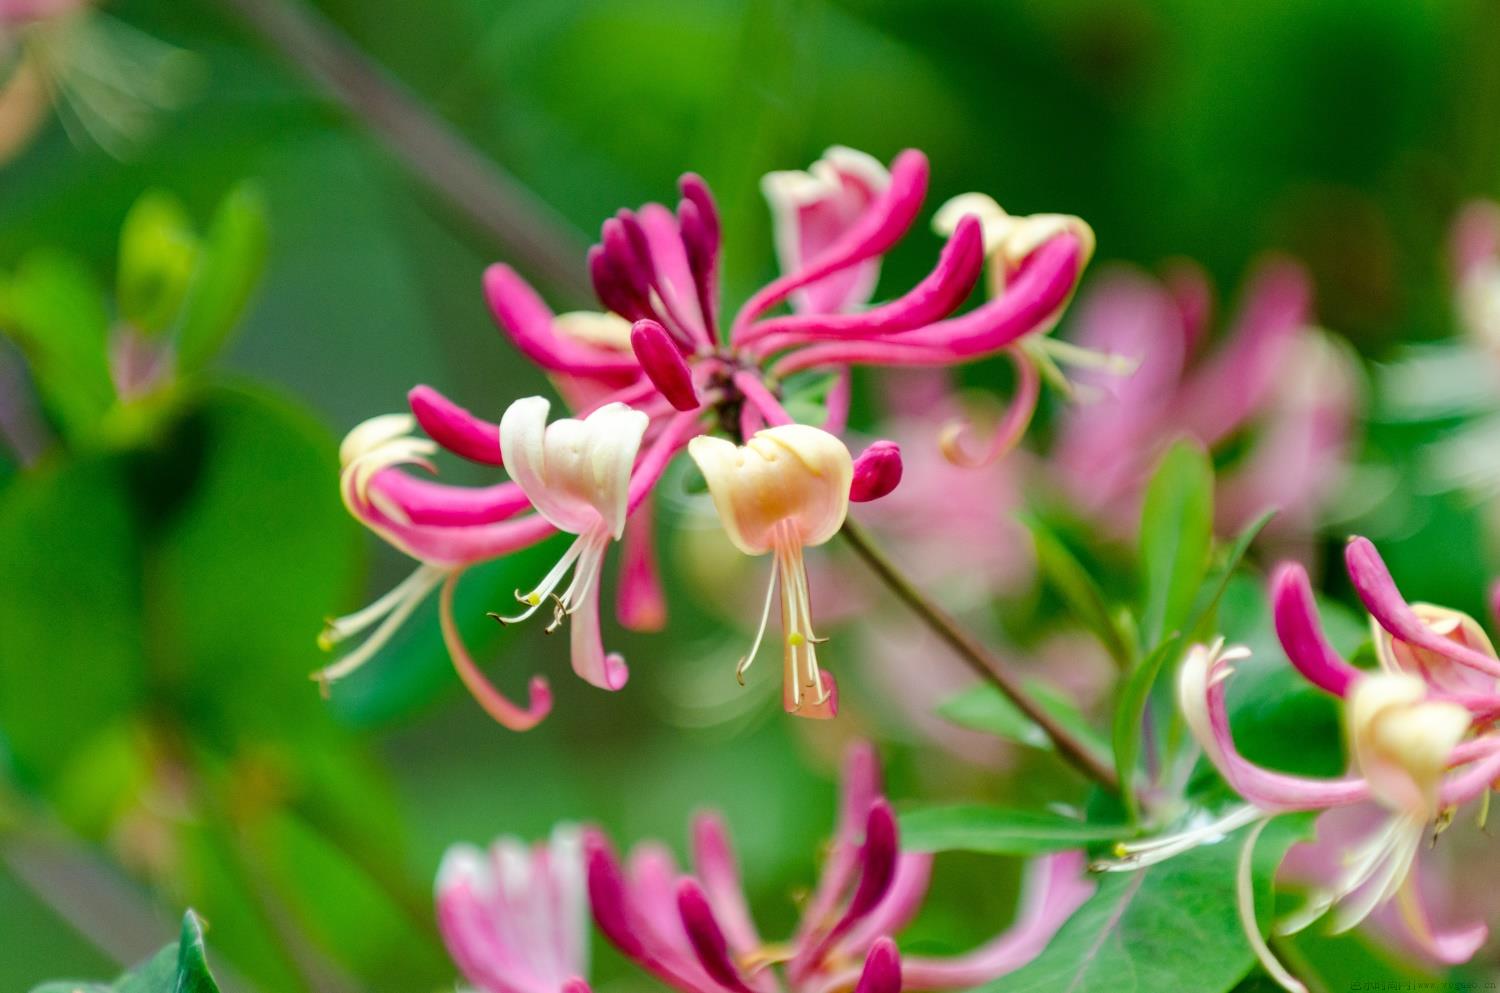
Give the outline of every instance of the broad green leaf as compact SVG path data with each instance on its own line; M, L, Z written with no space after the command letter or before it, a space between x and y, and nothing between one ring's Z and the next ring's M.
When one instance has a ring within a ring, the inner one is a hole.
M118 270L117 302L120 316L148 334L160 333L170 327L176 319L193 277L199 254L199 242L191 221L180 201L170 194L160 191L148 191L139 198L128 213L121 229Z
M1127 825L1088 824L1049 813L1014 810L978 805L959 805L912 810L901 814L900 825L903 848L922 852L963 851L1013 855L1031 855L1064 850L1120 838L1131 833Z
M1036 959L1020 970L979 988L987 993L1226 993L1254 966L1254 957L1241 923L1236 902L1236 873L1246 829L1216 843L1202 846L1146 869L1099 875L1097 892L1077 910ZM1261 836L1255 852L1254 873L1258 902L1265 903L1273 873L1289 847L1307 833L1311 819L1302 815L1273 820Z
M203 244L198 269L188 295L179 334L178 349L179 366L186 372L201 368L217 354L228 340L263 272L268 249L269 235L265 201L255 186L241 185L231 192L220 205L212 221Z
M112 984L59 981L49 982L33 988L32 993L219 993L219 988L208 966L201 922L191 909L184 916L178 941L163 948L144 963L121 976Z
M1179 630L1187 617L1208 565L1212 540L1214 475L1209 457L1198 442L1182 438L1169 449L1150 480L1143 503L1139 551L1144 591L1143 627L1146 647L1156 649L1164 638Z
M936 711L938 715L959 726L988 733L1039 749L1050 750L1053 746L1044 731L1023 714L998 688L986 683L974 687L940 704ZM1026 689L1042 708L1077 738L1102 755L1107 751L1107 747L1085 717L1066 696L1050 686L1033 680L1026 683Z
M1112 616L1104 595L1089 573L1058 536L1039 519L1027 515L1022 517L1022 522L1032 533L1039 566L1044 576L1063 599L1075 619L1096 636L1121 668L1129 666L1132 652L1127 640Z
M1116 770L1122 788L1121 794L1132 823L1138 816L1137 802L1133 786L1143 731L1143 721L1150 692L1162 667L1182 650L1183 643L1180 636L1171 638L1159 646L1128 674L1118 694L1112 729L1112 740Z
M0 285L0 333L11 335L23 351L43 402L69 438L79 439L90 433L116 397L107 357L109 322L102 291L86 267L68 254L39 250L26 256L9 279Z

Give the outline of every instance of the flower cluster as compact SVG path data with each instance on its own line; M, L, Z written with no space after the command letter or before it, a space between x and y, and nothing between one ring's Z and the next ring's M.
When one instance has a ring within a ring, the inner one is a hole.
M968 989L1013 972L1037 956L1060 927L1094 891L1079 851L1044 856L1028 866L1020 911L1012 926L975 950L949 959L899 954L892 938L919 911L928 887L932 856L901 851L895 818L881 788L879 762L870 746L854 745L846 759L835 835L822 873L793 936L785 943L764 943L751 916L725 826L717 815L704 813L692 822L692 873L681 873L669 851L654 842L636 847L623 866L600 831L563 829L529 854L518 842L502 838L487 855L467 846L457 846L445 857L437 879L438 916L445 941L465 977L486 993L582 993L588 952L582 930L586 905L603 935L630 960L682 993L830 993L851 988L866 993Z
M369 630L365 641L316 675L326 686L371 658L425 597L440 586L441 627L453 662L478 701L504 726L530 728L551 710L549 684L537 676L525 705L507 699L485 680L459 638L452 610L454 584L465 569L566 532L576 538L553 569L498 620L511 624L550 605L553 627L570 624L574 671L594 686L618 691L629 677L625 661L602 647L598 610L603 562L612 541L624 542L617 614L627 628L660 628L666 613L653 557L651 492L668 464L684 447L699 466L732 543L748 555L772 554L775 563L755 644L736 669L741 678L756 654L778 588L783 637L785 707L800 716L830 717L836 709L836 684L818 663L803 549L824 543L841 528L849 504L886 496L902 476L899 448L878 441L854 459L843 441L853 366L949 366L1008 351L1049 331L1072 293L1093 247L1092 235L1082 221L1060 215L1012 218L986 197L960 197L938 212L937 227L949 235L931 274L895 300L869 305L883 255L913 226L925 197L929 165L918 151L901 152L889 167L850 149L833 148L807 172L772 173L763 184L774 214L782 275L757 291L726 321L719 311L720 218L707 185L695 175L683 176L676 210L654 203L607 219L587 261L602 311L555 314L513 270L497 263L485 274L484 289L496 321L522 355L548 373L575 416L548 423L549 402L533 396L512 402L497 423L476 416L425 385L410 392L410 413L377 417L352 430L341 448L343 497L357 519L422 564L406 581L362 611L331 621L321 640L329 648ZM440 449L508 473L509 481L479 488L449 486L402 472L404 465L437 472L431 458ZM827 380L826 416L819 425L794 423L783 401L811 376ZM1029 417L1035 373L1028 361L1015 417ZM954 316L987 270L989 299Z
M1378 669L1359 669L1340 657L1323 632L1307 574L1299 564L1283 564L1271 581L1276 631L1289 660L1311 684L1340 699L1352 773L1336 780L1319 780L1264 769L1245 759L1235 747L1224 696L1234 663L1250 654L1244 649L1197 645L1183 663L1178 686L1180 708L1204 753L1244 803L1217 820L1181 833L1120 847L1121 860L1105 868L1130 869L1156 862L1245 826L1261 825L1279 813L1302 811L1336 812L1357 806L1364 811L1351 833L1327 814L1318 823L1325 842L1334 840L1341 851L1321 861L1327 870L1302 909L1277 924L1278 931L1292 934L1328 914L1334 931L1350 930L1384 905L1394 905L1406 941L1437 962L1467 962L1488 935L1483 922L1443 928L1434 923L1424 904L1415 867L1424 837L1438 837L1463 805L1486 800L1500 773L1500 737L1493 724L1500 715L1500 658L1478 622L1456 610L1405 601L1372 543L1356 537L1347 545L1345 558L1350 579L1370 618ZM1304 989L1274 958L1256 928L1248 878L1241 880L1242 912L1252 941L1268 970L1289 990ZM1245 844L1253 847L1258 827ZM1240 863L1248 875L1249 856Z

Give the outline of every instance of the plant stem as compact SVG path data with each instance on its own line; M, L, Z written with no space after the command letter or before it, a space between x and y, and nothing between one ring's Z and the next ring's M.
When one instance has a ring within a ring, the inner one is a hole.
M318 84L350 114L372 132L418 181L451 205L460 215L503 246L525 269L572 297L588 293L589 283L584 269L585 247L571 225L505 170L494 163L348 40L322 16L300 0L221 0L314 83Z
M879 579L901 600L979 676L994 686L1047 735L1060 755L1086 776L1117 794L1120 788L1115 771L1068 731L1031 696L1012 673L950 615L926 596L874 542L868 532L851 518L846 518L841 533L849 545Z

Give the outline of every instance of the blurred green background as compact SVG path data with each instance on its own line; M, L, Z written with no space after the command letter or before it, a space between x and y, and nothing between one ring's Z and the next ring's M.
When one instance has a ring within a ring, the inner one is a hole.
M932 205L967 189L991 192L1008 210L1076 212L1098 231L1100 260L1199 259L1227 295L1259 251L1286 248L1313 269L1322 321L1378 362L1406 343L1453 334L1442 239L1459 202L1500 189L1500 2L1434 0L897 2L877 0L518 0L325 0L121 0L106 15L196 56L196 80L180 107L159 113L154 134L120 160L52 123L0 175L0 261L9 272L41 249L66 249L107 288L126 211L150 188L176 193L201 227L236 183L253 180L269 208L267 272L228 350L161 421L126 439L87 440L24 471L7 462L0 488L0 990L66 975L102 976L169 939L182 905L199 908L230 987L266 990L440 990L454 981L430 919L430 881L446 844L508 833L541 838L557 818L602 822L624 841L659 835L681 845L692 809L725 809L767 934L789 925L832 816L832 775L842 741L890 728L878 704L858 696L834 728L782 720L765 682L731 698L730 667L746 632L727 626L711 597L696 600L677 540L664 538L672 619L664 635L611 637L633 664L629 688L610 700L567 676L560 650L536 631L472 626L473 647L512 692L534 671L551 676L559 703L540 729L520 737L493 726L464 693L443 655L431 604L376 661L322 700L306 675L324 661L313 643L324 617L358 607L402 576L407 563L350 523L336 498L336 438L366 416L401 409L409 386L427 382L488 417L545 382L498 337L478 289L484 265L514 258L485 226L435 194L241 16L246 8L292 7L325 19L553 210L580 246L616 207L671 197L678 172L705 175L724 209L727 299L736 301L775 271L759 175L804 166L835 142L888 158L907 145L925 149L933 163ZM1420 524L1390 537L1392 568L1429 598L1476 610L1492 565L1472 502L1404 489ZM1082 789L1046 755L1019 754L1008 776L899 740L886 749L895 797L1077 800ZM914 947L965 948L1010 916L1016 866L955 858L940 864L937 899L918 923ZM459 612L471 618L547 565L550 547L467 578ZM1398 474L1435 427L1376 427L1368 444ZM920 277L938 241L918 230L886 267L887 289ZM598 988L641 988L646 982L601 952ZM832 667L855 686L861 662L834 643ZM537 276L555 304L579 304L575 289ZM479 472L445 464L447 479L480 480Z

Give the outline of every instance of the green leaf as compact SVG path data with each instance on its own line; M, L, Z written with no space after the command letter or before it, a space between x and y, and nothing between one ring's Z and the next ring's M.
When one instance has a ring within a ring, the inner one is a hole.
M185 209L176 197L161 191L149 191L139 198L128 213L121 229L117 295L119 314L145 333L153 334L163 332L174 323L190 286L199 256L199 241Z
M1181 439L1170 448L1150 480L1143 503L1139 549L1144 591L1144 644L1154 649L1164 638L1182 627L1203 579L1208 564L1212 540L1214 478L1210 458L1200 444L1190 439Z
M1095 894L1079 908L1036 959L1020 970L979 988L990 993L1225 993L1254 966L1254 957L1240 920L1236 899L1236 873L1246 829L1215 844L1205 845L1143 870L1102 874ZM1277 866L1292 843L1307 835L1312 818L1294 815L1274 820L1259 838L1253 866L1257 894L1266 894Z
M1138 817L1137 801L1133 786L1143 731L1144 715L1151 690L1163 665L1181 650L1183 643L1181 636L1169 639L1158 647L1129 674L1119 692L1112 728L1112 739L1116 770L1121 784L1121 795L1130 819L1133 823Z
M211 224L203 246L199 267L187 299L179 337L179 367L188 372L201 368L221 350L240 317L263 273L268 247L269 235L266 207L261 193L252 185L241 185L231 192L220 205Z
M89 434L116 398L107 358L109 320L101 290L87 269L73 257L56 252L39 251L26 256L0 291L0 330L12 337L23 351L45 405L69 437L76 439Z
M118 721L134 713L146 696L138 530L127 494L120 459L100 458L51 463L17 480L0 498L0 628L0 729L11 758L28 781L47 785L100 734L109 733Z
M1029 515L1023 515L1020 520L1031 531L1041 572L1063 599L1074 618L1098 638L1117 664L1123 668L1130 664L1131 650L1129 643L1113 617L1104 595L1089 573L1057 535L1040 520Z
M991 734L1042 750L1050 750L1053 746L1044 731L1027 717L997 688L989 684L980 684L944 702L937 709L938 715L959 726ZM1066 696L1050 686L1036 681L1027 681L1026 689L1042 708L1078 739L1102 754L1108 749L1087 719Z
M219 993L219 987L208 967L201 923L194 911L188 910L184 915L179 941L165 947L141 965L123 975L112 984L53 981L33 988L32 993Z
M1202 641L1214 635L1214 618L1220 601L1253 542L1276 514L1277 510L1273 509L1265 512L1248 524L1239 534L1224 556L1224 560L1214 580L1201 592L1187 629L1190 642Z
M1127 825L1089 824L1050 813L1015 810L979 805L959 805L914 810L900 814L900 828L903 848L921 852L963 851L1010 855L1033 855L1076 848L1093 843L1118 839L1130 833Z

